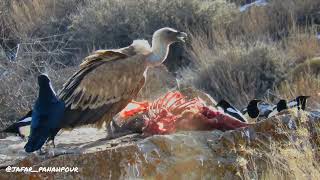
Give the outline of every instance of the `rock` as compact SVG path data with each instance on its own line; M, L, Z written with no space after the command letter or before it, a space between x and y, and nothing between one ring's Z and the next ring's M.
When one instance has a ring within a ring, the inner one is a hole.
M21 155L21 150L23 146L17 147L15 151L4 151L5 145L13 146L22 142L12 140L2 140L1 145L0 158L4 155L17 157L17 161L11 161L12 166L32 166L33 170L42 167L57 167L66 166L79 168L79 173L6 173L3 168L0 172L0 179L121 179L133 179L137 178L150 179L316 179L320 177L319 168L319 123L320 119L308 117L306 113L287 112L279 116L261 121L246 128L226 132L218 131L197 131L181 132L169 135L157 135L146 138L136 135L129 135L111 140L104 139L104 132L85 127L68 132L64 132L57 137L57 148L49 150L49 155L25 154ZM1 160L1 165L4 169L10 162Z

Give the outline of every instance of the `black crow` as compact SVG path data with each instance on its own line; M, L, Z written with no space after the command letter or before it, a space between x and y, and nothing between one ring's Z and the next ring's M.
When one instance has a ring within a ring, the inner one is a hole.
M24 148L26 152L33 152L40 149L49 137L55 136L60 129L59 125L64 113L65 106L64 102L60 101L57 97L51 85L51 83L47 75L41 74L38 78L39 91L39 95L33 107L32 114L31 126L31 130L29 138L27 143Z

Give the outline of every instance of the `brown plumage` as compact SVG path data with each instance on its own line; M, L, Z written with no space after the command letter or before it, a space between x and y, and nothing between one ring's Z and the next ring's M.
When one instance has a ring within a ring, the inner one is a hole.
M59 94L59 98L66 103L66 110L61 125L62 128L67 128L89 124L94 124L101 126L104 122L108 122L130 102L138 93L143 86L145 81L145 75L148 68L159 65L164 61L168 53L169 45L186 37L186 34L170 28L162 28L153 34L152 49L146 41L140 40L134 41L133 44L125 48L114 50L100 50L85 58L78 71L65 83L63 88Z

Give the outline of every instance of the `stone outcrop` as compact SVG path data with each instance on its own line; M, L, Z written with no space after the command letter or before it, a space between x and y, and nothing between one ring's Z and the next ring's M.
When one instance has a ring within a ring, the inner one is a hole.
M111 140L105 139L105 132L85 127L68 132L64 132L57 137L57 148L47 148L48 153L44 155L33 154L29 155L22 152L23 142L18 142L12 139L1 140L1 153L3 157L5 143L9 143L6 148L12 148L7 155L15 158L1 159L2 168L0 175L0 179L104 179L126 179L130 178L163 179L316 179L320 177L319 166L319 117L315 116L311 117L308 113L286 112L278 116L251 125L247 128L243 128L231 131L200 131L180 132L169 135L158 135L147 137L142 137L138 134L130 135ZM4 168L8 165L17 166L32 166L34 170L40 167L57 167L66 166L79 168L79 173L7 173Z

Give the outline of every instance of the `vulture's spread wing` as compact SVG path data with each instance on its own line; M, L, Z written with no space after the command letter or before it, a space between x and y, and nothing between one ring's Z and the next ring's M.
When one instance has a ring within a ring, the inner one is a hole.
M59 95L60 99L64 101L66 105L66 111L60 127L72 127L80 125L91 124L98 122L110 121L113 116L124 108L128 103L139 91L142 87L145 80L143 74L146 68L144 61L145 55L136 54L128 48L125 48L123 52L110 50L101 50L96 52L92 55L87 57L80 66L80 70L77 72L67 81Z

